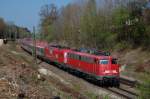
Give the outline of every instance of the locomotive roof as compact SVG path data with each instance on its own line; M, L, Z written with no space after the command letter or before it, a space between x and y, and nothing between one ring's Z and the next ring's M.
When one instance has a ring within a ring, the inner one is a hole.
M56 44L48 44L47 42L39 40L36 40L36 46L42 48L48 46L48 47L52 47L57 48L62 50L72 52L70 53L75 53L79 55L82 55L91 57L95 58L93 57L98 58L106 58L111 57L109 52L106 52L98 50L94 48L90 49L91 48L86 48L74 49L68 48L70 47L63 46ZM31 45L32 47L33 45L33 40L30 38L26 38L22 40L24 43L27 43Z
M70 49L70 48L66 46L56 45L51 45L50 43L49 47L54 47L60 49Z
M70 50L70 52L78 55L90 57L95 58L102 59L106 59L111 58L111 56L107 56L103 55L99 56L101 55L96 55L82 52L78 52L76 51Z
M48 45L48 43L44 41L37 40L36 42L36 46L42 48ZM23 42L28 44L32 46L34 45L33 42L33 40L31 39L24 39Z
M90 49L85 48L81 48L80 47L79 52L89 53L90 54L104 56L110 56L110 53L108 52L98 50L94 48Z
M84 48L76 49L72 49L68 47L57 45L49 45L49 47L52 47L57 48L62 50L72 52L70 53L75 53L79 55L82 55L92 57L97 57L98 58L100 57L103 58L101 57L106 58L110 57L110 53L108 52L106 52L94 49L88 49Z

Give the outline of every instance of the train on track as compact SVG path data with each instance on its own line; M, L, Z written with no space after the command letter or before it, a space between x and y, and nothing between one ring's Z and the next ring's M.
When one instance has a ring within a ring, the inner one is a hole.
M36 52L37 56L45 60L59 64L59 66L63 67L64 68L70 69L78 73L80 74L78 75L85 75L91 79L95 81L100 85L102 86L115 87L119 87L120 85L120 80L119 75L120 77L119 70L119 64L117 64L117 59L113 58L108 52L101 51L94 49L87 49L83 48L76 50L78 49L72 49L67 47L63 47L58 45L49 44L46 42L38 40L37 40L35 44L34 41L30 38L25 38L21 40L20 39L20 44L23 49L31 53L33 53L34 49ZM35 49L36 47L36 51Z

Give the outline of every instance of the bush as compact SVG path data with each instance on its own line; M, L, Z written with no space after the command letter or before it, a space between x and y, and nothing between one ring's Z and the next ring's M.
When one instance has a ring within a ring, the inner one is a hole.
M121 42L119 43L115 46L115 48L116 50L121 51L128 48L131 48L131 45L126 42Z

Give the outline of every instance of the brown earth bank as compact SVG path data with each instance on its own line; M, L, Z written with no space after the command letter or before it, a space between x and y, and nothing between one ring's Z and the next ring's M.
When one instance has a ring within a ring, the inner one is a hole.
M121 74L124 75L132 77L140 80L140 79L144 77L145 73L146 74L150 76L150 53L147 49L147 51L141 49L143 48L138 48L136 49L128 49L121 51L114 51L112 54L113 56L117 58L119 63L121 66Z
M15 98L22 99L60 99L58 98L65 99L103 99L108 97L111 99L120 99L122 98L118 96L102 88L101 88L73 75L69 74L66 72L39 60L38 60L36 65L34 62L34 60L31 55L28 54L22 50L18 44L10 43L11 44L4 45L0 47L0 99L17 99ZM42 72L41 74L40 70L44 70L43 74Z

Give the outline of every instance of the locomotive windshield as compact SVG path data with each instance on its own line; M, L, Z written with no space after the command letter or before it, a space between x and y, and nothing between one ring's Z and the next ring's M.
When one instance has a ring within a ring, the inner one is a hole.
M103 59L105 60L100 60L100 62L98 63L103 64L108 64L109 62L109 60Z

